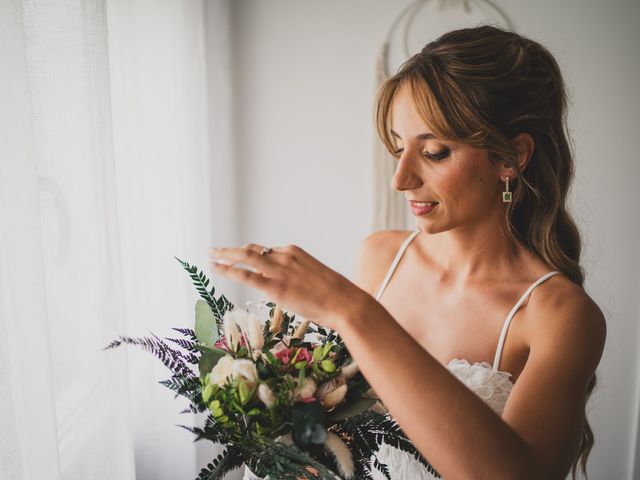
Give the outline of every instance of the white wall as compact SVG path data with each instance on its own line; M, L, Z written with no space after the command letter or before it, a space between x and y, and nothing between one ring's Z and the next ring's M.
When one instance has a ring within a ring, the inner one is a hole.
M231 2L235 141L234 151L240 188L235 193L238 243L255 242L273 245L296 243L346 276L353 277L356 251L360 240L370 232L373 205L372 176L374 58L393 18L408 1L335 0L313 1L289 0L236 0ZM636 449L639 392L637 358L639 309L637 283L640 263L634 249L640 239L640 223L638 219L640 166L633 143L640 107L636 87L640 66L636 48L640 39L635 24L640 17L640 2L580 0L551 1L494 0L510 18L516 30L547 45L560 61L572 98L570 125L576 149L577 177L571 200L585 241L586 288L604 310L609 328L605 354L599 370L600 386L592 398L590 417L597 439L588 467L591 479L631 479ZM244 290L242 301L257 295Z

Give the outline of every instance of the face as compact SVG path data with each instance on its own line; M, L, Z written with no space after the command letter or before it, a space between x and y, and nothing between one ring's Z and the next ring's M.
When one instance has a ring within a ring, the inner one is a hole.
M396 169L391 185L395 190L403 192L417 221L417 226L426 233L437 233L463 226L486 224L489 217L493 216L502 205L500 171L498 163L489 160L487 151L463 144L439 139L433 134L417 112L407 88L402 86L394 98L391 110L392 132L396 147ZM430 202L426 206L416 202Z

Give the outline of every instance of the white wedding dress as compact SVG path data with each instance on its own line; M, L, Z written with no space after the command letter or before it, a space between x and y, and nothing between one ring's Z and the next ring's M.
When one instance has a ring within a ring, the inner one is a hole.
M477 362L473 364L463 359L452 359L447 366L448 370L470 389L486 402L494 411L501 415L513 385L510 379L511 373L498 370L503 347L509 325L514 315L536 287L559 272L553 271L544 275L531 285L510 311L503 325L494 359L493 366L486 362ZM382 443L377 454L378 461L387 465L392 480L422 480L437 479L438 477L432 474L419 462L409 454L389 445ZM379 301L409 243L418 235L419 229L409 235L400 248L376 296ZM372 461L371 468L375 480L385 480L385 476L373 466Z

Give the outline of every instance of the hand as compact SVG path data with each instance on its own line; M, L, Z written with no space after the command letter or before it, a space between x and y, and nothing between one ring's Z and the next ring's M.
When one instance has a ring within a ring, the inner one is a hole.
M230 278L263 292L272 301L316 324L335 330L356 306L356 303L366 298L366 292L295 245L273 248L268 254L262 255L263 247L255 244L249 244L241 248L216 248L210 249L211 256L215 261L210 262L213 270ZM254 271L236 267L240 262L254 269Z

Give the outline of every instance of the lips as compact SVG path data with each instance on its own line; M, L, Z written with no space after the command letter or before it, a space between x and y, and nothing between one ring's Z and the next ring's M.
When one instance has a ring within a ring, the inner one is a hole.
M422 202L410 201L410 205L412 213L417 216L422 216L427 214L434 210L437 206L439 202Z

